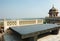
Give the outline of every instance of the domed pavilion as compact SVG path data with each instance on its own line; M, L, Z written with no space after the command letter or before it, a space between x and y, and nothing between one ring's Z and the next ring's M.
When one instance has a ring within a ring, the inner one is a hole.
M58 17L58 12L59 14L58 9L54 8L54 5L49 11L48 15L49 13L49 17Z
M49 10L48 15L49 13L49 17L45 17L46 22L49 23L55 23L60 24L60 17L58 15L59 11L58 13L58 9L56 9L53 5L52 8Z

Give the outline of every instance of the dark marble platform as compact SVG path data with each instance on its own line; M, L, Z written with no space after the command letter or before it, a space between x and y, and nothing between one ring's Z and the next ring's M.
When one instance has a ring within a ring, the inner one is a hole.
M60 25L57 25L57 24L36 24L36 25L29 25L29 26L16 26L16 27L10 27L9 29L11 30L14 34L13 35L6 34L4 36L5 41L20 41L20 40L23 41L22 39L26 39L26 38L29 38L30 39L30 41L37 41L37 37L38 35L48 32L51 30L59 29L60 28ZM15 35L14 35L15 34Z

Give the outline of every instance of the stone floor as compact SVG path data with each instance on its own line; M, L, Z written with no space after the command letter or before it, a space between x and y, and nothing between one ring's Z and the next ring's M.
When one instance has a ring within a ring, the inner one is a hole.
M5 33L0 33L0 41L3 41L3 34Z
M57 35L48 35L44 37L38 39L37 41L60 41L60 29L59 32Z

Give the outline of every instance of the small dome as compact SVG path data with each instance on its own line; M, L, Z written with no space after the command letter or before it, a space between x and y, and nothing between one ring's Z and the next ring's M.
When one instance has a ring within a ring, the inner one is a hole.
M48 11L58 11L58 9L54 8L54 6Z

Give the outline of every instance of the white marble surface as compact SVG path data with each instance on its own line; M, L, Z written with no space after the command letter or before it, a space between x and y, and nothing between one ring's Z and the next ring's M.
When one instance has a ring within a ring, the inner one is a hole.
M60 41L60 29L59 32L57 35L49 35L42 38L40 38L36 41Z

